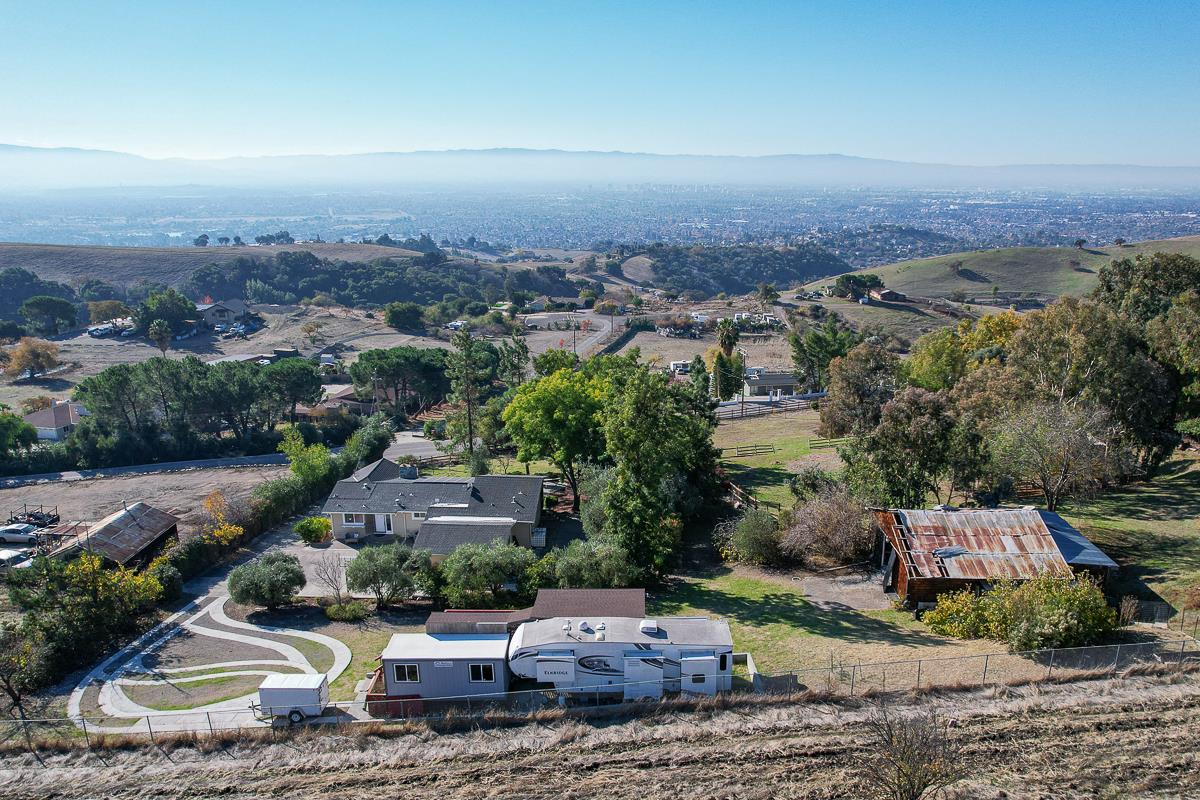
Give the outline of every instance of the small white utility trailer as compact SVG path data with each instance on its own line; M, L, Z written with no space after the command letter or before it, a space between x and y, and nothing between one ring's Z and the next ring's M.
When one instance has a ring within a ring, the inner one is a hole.
M326 674L275 674L265 677L259 688L259 702L253 707L258 718L287 718L292 724L300 724L305 718L320 716L329 702L329 688Z

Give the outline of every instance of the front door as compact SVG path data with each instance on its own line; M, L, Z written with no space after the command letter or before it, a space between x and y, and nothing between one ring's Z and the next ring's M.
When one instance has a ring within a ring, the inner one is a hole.
M374 519L375 535L386 535L392 533L392 524L391 515L387 514L375 514Z

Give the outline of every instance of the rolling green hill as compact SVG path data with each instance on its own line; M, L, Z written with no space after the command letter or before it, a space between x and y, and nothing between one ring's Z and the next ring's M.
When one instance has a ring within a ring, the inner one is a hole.
M280 252L311 252L321 258L361 262L390 257L398 258L420 255L410 250L374 245L329 243L233 247L125 247L0 243L0 270L10 267L24 268L44 279L68 284L90 278L98 278L115 285L131 285L142 279L157 281L174 286L180 285L198 268L209 264L230 262L239 257L269 258Z
M1099 269L1113 260L1156 252L1184 253L1200 258L1200 237L1184 237L1101 248L1011 248L959 253L908 261L862 270L860 274L872 273L880 276L887 287L915 296L946 297L960 290L970 297L983 297L991 294L993 285L1003 292L1029 292L1039 295L1085 295L1094 286ZM821 279L809 285L814 288L832 283L832 279Z

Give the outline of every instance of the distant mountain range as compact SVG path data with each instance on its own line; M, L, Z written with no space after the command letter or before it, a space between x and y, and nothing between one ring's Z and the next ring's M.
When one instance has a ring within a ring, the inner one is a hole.
M367 153L350 155L303 155L210 159L152 159L116 151L0 145L0 189L15 190L201 185L240 188L357 188L411 185L565 185L694 184L888 188L1100 190L1105 189L1200 191L1200 167L1157 167L1130 165L1070 164L967 166L905 162L835 155L714 156L585 151L502 149Z

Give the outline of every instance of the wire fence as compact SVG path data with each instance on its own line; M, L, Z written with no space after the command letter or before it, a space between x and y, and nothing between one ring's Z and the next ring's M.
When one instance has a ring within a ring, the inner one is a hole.
M1099 646L864 663L831 662L826 666L760 673L746 654L735 654L734 662L745 665L721 694L729 699L758 694L785 696L785 701L802 702L812 697L848 698L943 688L959 689L1100 677L1123 678L1147 668L1184 670L1200 667L1200 643L1193 637ZM689 684L679 678L566 689L542 689L417 699L382 698L361 702L337 702L327 705L321 716L305 721L314 724L340 724L462 721L485 725L490 720L510 719L556 708L585 714L601 711L617 713L627 709L653 711L657 703L706 699L711 692L688 692ZM125 718L88 714L68 719L11 719L0 722L0 746L34 748L49 741L74 741L89 747L114 734L135 736L153 741L182 734L213 735L259 731L287 724L287 717L259 718L252 707L190 712L184 711Z

